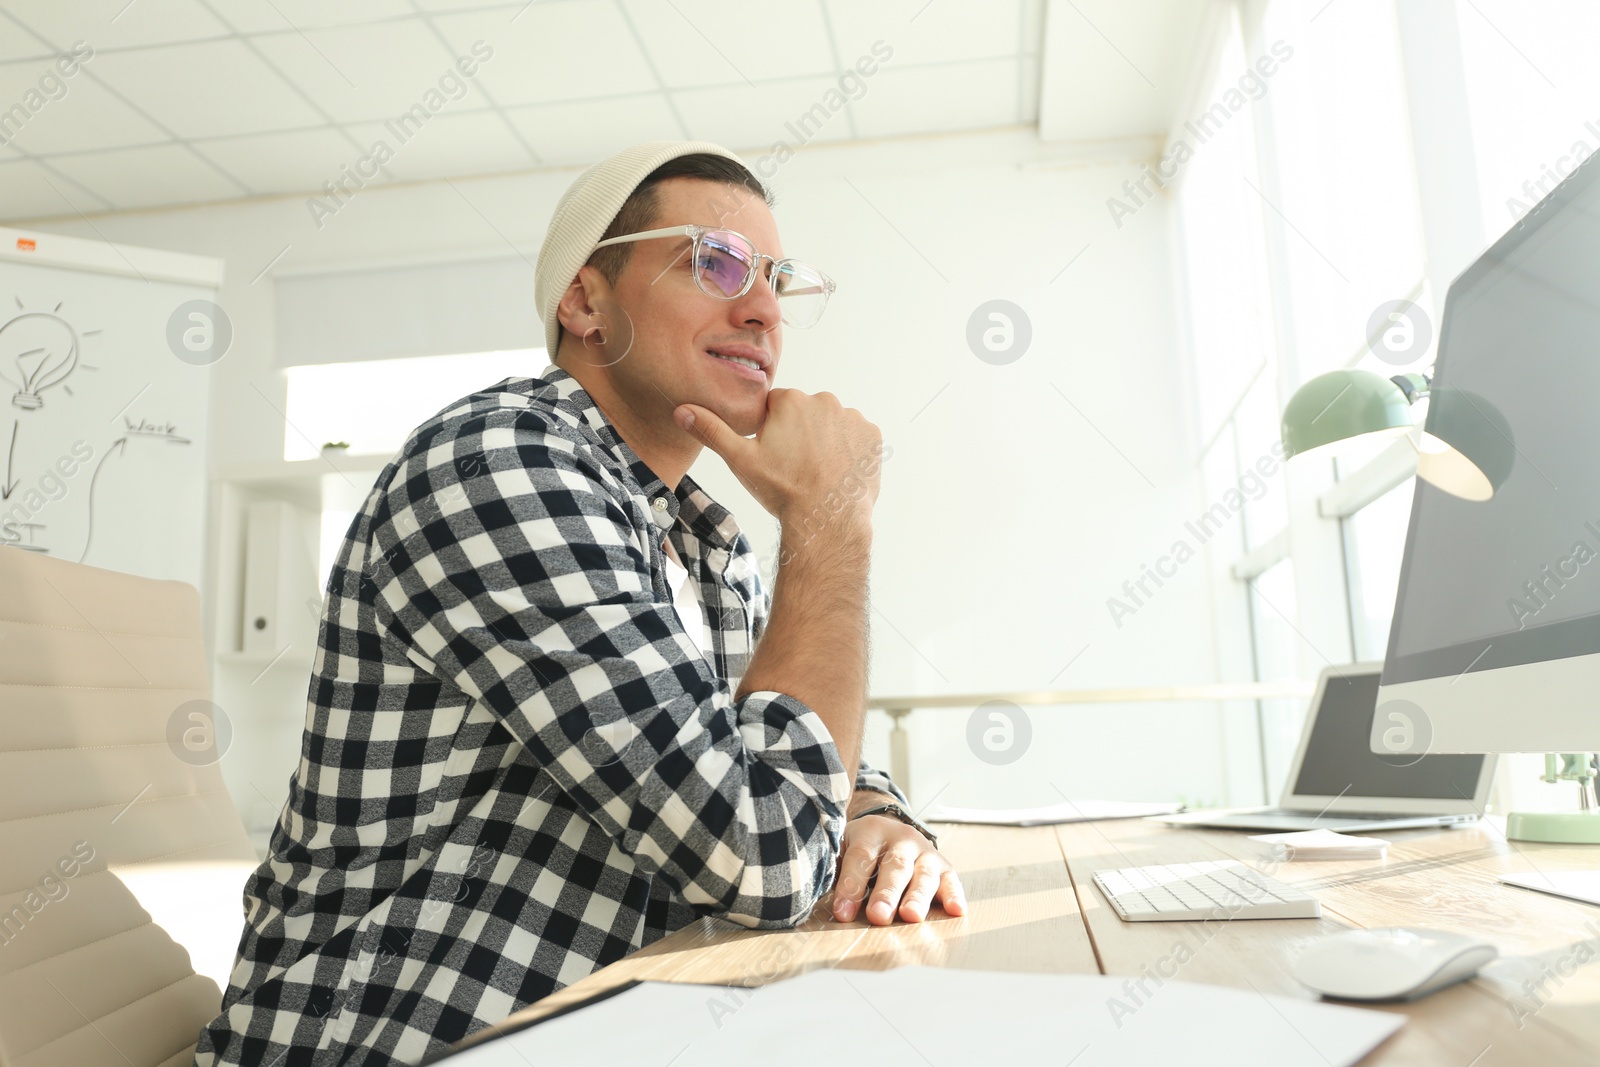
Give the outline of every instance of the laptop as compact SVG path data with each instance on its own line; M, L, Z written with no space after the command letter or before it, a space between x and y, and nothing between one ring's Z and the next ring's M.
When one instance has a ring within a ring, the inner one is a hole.
M1320 674L1279 806L1190 812L1152 818L1167 824L1262 831L1328 829L1347 832L1379 831L1473 823L1487 802L1495 763L1494 756L1453 754L1409 755L1376 754L1369 750L1382 663L1359 663L1328 668Z

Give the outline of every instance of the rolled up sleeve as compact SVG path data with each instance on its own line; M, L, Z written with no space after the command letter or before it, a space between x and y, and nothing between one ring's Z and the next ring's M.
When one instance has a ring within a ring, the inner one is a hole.
M655 599L649 556L653 528L623 487L582 442L532 412L493 412L417 449L399 466L374 517L369 541L379 623L410 660L488 709L575 804L650 876L664 878L692 908L749 926L784 926L803 919L832 882L850 784L824 721L798 699L778 692L754 692L736 701L684 632L674 608Z
M887 773L875 769L863 761L858 766L855 784L855 789L859 791L871 791L888 795L904 806L909 807L910 801L897 785L892 780Z

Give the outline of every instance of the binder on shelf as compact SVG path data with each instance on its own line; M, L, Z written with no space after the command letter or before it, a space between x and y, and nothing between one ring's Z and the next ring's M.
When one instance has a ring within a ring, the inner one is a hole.
M290 646L308 651L315 640L317 619L306 605L318 599L319 584L312 538L313 517L283 501L264 501L247 505L241 652L273 656Z

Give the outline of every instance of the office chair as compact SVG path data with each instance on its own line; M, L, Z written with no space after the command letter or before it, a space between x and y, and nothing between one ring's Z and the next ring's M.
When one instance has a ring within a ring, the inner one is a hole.
M216 1014L243 923L241 889L257 859L213 755L205 746L210 694L197 591L191 585L112 572L14 548L0 548L0 1067L108 1066L175 1067L191 1063L198 1031Z

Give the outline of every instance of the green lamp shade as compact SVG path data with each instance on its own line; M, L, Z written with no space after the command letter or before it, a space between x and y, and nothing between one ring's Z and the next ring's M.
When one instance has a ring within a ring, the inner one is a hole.
M1311 379L1295 392L1284 411L1281 427L1285 458L1330 453L1349 440L1405 436L1415 429L1410 404L1426 395L1430 408L1418 448L1418 477L1464 500L1479 502L1490 500L1510 475L1517 452L1508 420L1485 396L1446 386L1433 387L1420 374L1388 378L1360 369L1341 369Z
M1477 502L1490 500L1510 475L1516 455L1510 424L1503 414L1482 395L1446 386L1436 386L1429 391L1429 411L1418 457L1418 477L1464 499Z
M1353 438L1398 437L1410 433L1414 428L1409 399L1394 381L1372 372L1356 369L1341 369L1322 374L1304 383L1293 395L1284 410L1281 426L1285 457L1303 456L1321 450L1325 453Z

